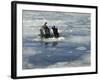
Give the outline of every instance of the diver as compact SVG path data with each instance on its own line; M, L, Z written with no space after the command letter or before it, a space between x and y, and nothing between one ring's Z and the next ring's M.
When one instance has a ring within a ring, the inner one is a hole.
M47 25L47 23L46 21L42 27L42 30L44 30L44 37L46 38L50 38L50 30Z
M44 37L44 33L42 29L40 29L40 35L42 39Z
M58 29L54 26L52 28L54 37L57 38L59 37Z

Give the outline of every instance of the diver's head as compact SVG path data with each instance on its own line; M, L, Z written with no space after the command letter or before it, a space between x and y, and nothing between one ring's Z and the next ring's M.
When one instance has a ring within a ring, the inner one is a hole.
M55 28L55 24L53 27Z
M47 24L47 22L44 23Z

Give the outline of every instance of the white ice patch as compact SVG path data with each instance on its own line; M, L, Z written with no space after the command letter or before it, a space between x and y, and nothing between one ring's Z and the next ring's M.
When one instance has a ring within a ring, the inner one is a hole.
M50 38L46 39L46 38L41 39L39 38L33 39L33 41L39 41L50 42L54 42L61 41L65 39L64 37L61 37L57 38Z
M64 40L64 37L60 37L58 38L53 38L43 39L44 42L55 42Z
M80 50L86 50L86 47L78 47L75 49Z
M53 51L57 49L55 48L51 47L53 48L49 48L47 49Z
M72 53L72 51L67 52L70 53Z

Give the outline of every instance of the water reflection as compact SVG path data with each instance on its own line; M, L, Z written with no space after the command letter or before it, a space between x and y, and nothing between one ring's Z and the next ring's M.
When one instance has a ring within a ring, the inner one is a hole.
M52 46L56 46L58 43L59 42L54 42L53 41Z
M48 47L50 44L53 48L54 47L58 45L58 42L54 41L56 42L46 42L42 41L40 42L42 46Z

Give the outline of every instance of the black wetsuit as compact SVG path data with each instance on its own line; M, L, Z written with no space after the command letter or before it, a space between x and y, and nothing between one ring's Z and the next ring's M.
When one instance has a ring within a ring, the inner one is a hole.
M54 36L56 38L60 37L59 36L58 29L54 27L52 27Z
M45 34L45 38L49 38L50 36L50 29L48 27L44 27Z

